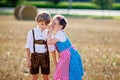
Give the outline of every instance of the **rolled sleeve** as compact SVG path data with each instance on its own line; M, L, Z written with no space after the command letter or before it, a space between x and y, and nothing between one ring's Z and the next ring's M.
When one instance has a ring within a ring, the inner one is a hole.
M62 42L63 42L67 39L66 38L63 32L62 31L58 31L55 36L55 38Z
M32 31L30 30L28 33L27 38L27 42L25 46L25 48L29 48L30 49L31 48L32 40L32 36L31 35Z
M55 45L48 45L49 52L52 52L56 50L56 49Z

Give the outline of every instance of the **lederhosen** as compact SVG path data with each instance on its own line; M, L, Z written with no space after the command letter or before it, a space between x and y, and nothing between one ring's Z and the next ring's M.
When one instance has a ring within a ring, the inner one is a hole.
M35 40L34 30L32 30L33 38L33 53L31 55L31 66L30 73L33 74L38 74L39 72L39 67L41 67L41 73L44 74L50 74L50 66L49 53L48 48L47 41L43 40ZM46 47L47 51L44 53L39 53L35 52L35 44L41 44L39 45L43 44L47 46Z

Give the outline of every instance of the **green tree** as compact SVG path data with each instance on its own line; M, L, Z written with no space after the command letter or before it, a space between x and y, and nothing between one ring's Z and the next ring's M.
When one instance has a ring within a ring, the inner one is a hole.
M26 0L3 0L3 3L4 1L6 5L11 6L15 6L22 3L22 2Z
M97 5L98 5L99 8L104 10L105 9L111 9L113 5L114 0L92 0L92 2L93 2Z
M57 4L62 1L66 1L64 0L48 0L51 1L55 4Z

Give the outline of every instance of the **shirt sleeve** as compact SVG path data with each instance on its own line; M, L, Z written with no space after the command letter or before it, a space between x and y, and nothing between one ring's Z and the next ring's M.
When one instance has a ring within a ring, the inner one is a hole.
M27 42L25 46L25 48L29 48L30 50L32 42L33 41L32 36L32 31L31 29L28 33L27 38Z
M56 49L55 45L48 45L49 52L52 52L56 50Z
M63 42L67 39L66 38L63 32L62 31L58 31L55 36L55 38L62 42Z

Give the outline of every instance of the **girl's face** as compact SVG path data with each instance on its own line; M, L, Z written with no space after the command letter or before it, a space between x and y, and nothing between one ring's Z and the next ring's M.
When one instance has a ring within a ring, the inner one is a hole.
M59 23L58 19L55 18L55 20L54 18L52 22L53 30L57 31L57 30L61 29L61 25Z

